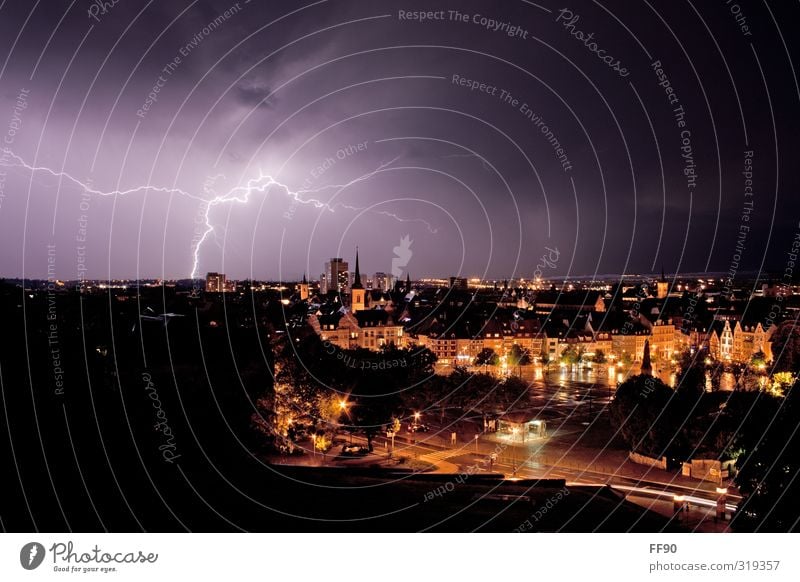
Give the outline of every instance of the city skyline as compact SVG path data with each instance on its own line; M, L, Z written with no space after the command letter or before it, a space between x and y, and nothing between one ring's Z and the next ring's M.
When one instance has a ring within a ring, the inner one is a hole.
M86 0L1 0L0 9L0 308L6 341L0 356L0 465L7 470L0 502L0 531L14 532L11 565L16 575L52 561L53 574L118 573L129 579L141 565L97 556L135 555L101 532L315 532L319 538L291 538L302 554L340 577L380 576L385 559L407 561L405 575L494 577L519 575L501 561L496 536L478 542L488 560L452 560L447 545L422 552L417 539L375 553L327 533L598 532L664 534L632 554L623 543L610 567L564 537L565 559L549 555L533 575L574 579L576 567L597 561L596 571L678 572L674 565L716 565L718 571L774 574L781 559L773 538L748 534L800 531L800 172L800 111L799 1L639 2L492 0L308 0ZM292 578L316 571L284 553L230 554L205 559L207 572ZM743 533L749 554L707 552L718 536L694 536L672 552L670 534ZM166 551L137 576L160 580L185 555ZM140 554L179 542L145 535ZM37 532L74 536L49 547Z
M177 7L154 6L140 14L132 3L120 3L96 18L70 11L52 39L42 35L51 16L34 11L22 42L3 66L3 102L8 121L2 148L1 273L8 277L44 278L48 267L48 244L55 247L58 278L186 278L217 270L237 279L291 279L306 273L316 278L319 263L361 244L365 263L388 266L402 240L413 240L408 266L419 278L442 273L481 278L530 277L549 247L568 259L556 266L561 275L629 272L708 271L780 269L797 231L796 175L777 171L796 155L795 85L783 83L790 62L780 38L757 34L759 49L773 59L743 51L739 16L700 7L700 28L682 38L683 48L660 36L643 43L619 28L609 11L587 3L566 11L520 4L492 17L477 0L443 12L441 18L419 21L400 3L386 1L368 8L316 6L313 26L303 18L309 7L283 13L284 2L253 10L252 5L208 2L178 18ZM628 55L590 79L582 69L595 66L596 56L574 39L589 32L609 54ZM66 76L60 88L48 68L62 66L57 55L75 50L73 70L97 70L97 83L89 86L81 75ZM629 7L625 16L650 27L676 16L676 8ZM6 5L0 29L10 39L24 20L21 4ZM751 31L771 27L770 12L754 11L747 21ZM716 65L720 49L738 58L736 69ZM546 56L535 69L519 65L532 51ZM104 68L95 59L119 40L123 40ZM681 77L684 67L703 69L702 83ZM464 32L475 31L474 47L458 48ZM155 22L167 27L156 39L146 35ZM88 22L94 25L82 47L76 44ZM248 66L236 61L235 54L248 54ZM286 44L297 33L303 40Z

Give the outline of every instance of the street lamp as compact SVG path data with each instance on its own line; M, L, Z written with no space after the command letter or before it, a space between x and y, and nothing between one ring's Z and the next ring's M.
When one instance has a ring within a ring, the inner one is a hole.
M516 476L516 459L515 444L514 444L516 436L519 431L518 427L513 427L512 430L512 476Z
M346 414L349 419L349 413L348 408L349 404L346 399L339 400L339 407L342 413ZM352 445L352 441L353 433L352 428L352 427L348 430L350 438L350 442Z
M676 494L673 498L673 510L676 514L682 511L686 510L685 500L685 496Z
M727 487L717 487L716 492L719 496L717 500L715 516L715 520L726 520L727 514L726 516L727 495L728 491Z
M414 412L413 416L414 418L415 424L418 424L421 416L422 415L418 412Z

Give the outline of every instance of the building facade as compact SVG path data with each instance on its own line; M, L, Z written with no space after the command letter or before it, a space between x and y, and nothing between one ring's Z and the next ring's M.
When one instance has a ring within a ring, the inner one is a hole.
M349 264L341 258L331 258L325 265L325 274L326 292L334 291L345 292L349 289Z
M235 285L233 281L228 281L224 273L209 272L206 277L205 286L205 291L211 293L217 293L233 291Z

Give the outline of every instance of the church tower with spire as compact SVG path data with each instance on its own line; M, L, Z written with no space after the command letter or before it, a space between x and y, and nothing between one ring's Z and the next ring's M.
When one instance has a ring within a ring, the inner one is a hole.
M656 283L657 289L657 298L662 299L666 298L668 294L669 284L665 277L664 273L663 266L662 267L661 279Z
M356 248L356 256L355 269L353 283L351 287L351 312L361 311L366 309L366 292L362 283L361 278L359 261L358 248Z
M300 299L303 301L307 300L309 296L309 285L305 273L304 273L302 281L299 287Z

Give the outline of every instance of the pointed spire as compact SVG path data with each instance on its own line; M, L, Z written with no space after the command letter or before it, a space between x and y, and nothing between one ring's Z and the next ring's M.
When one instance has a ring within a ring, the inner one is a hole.
M302 281L303 284L307 284L308 283L305 272L304 273Z
M411 290L411 286L410 273L407 272L406 287L406 292L410 292Z
M361 280L359 262L358 247L356 247L356 258L354 278L353 284L351 289L363 289L363 284L362 286Z

